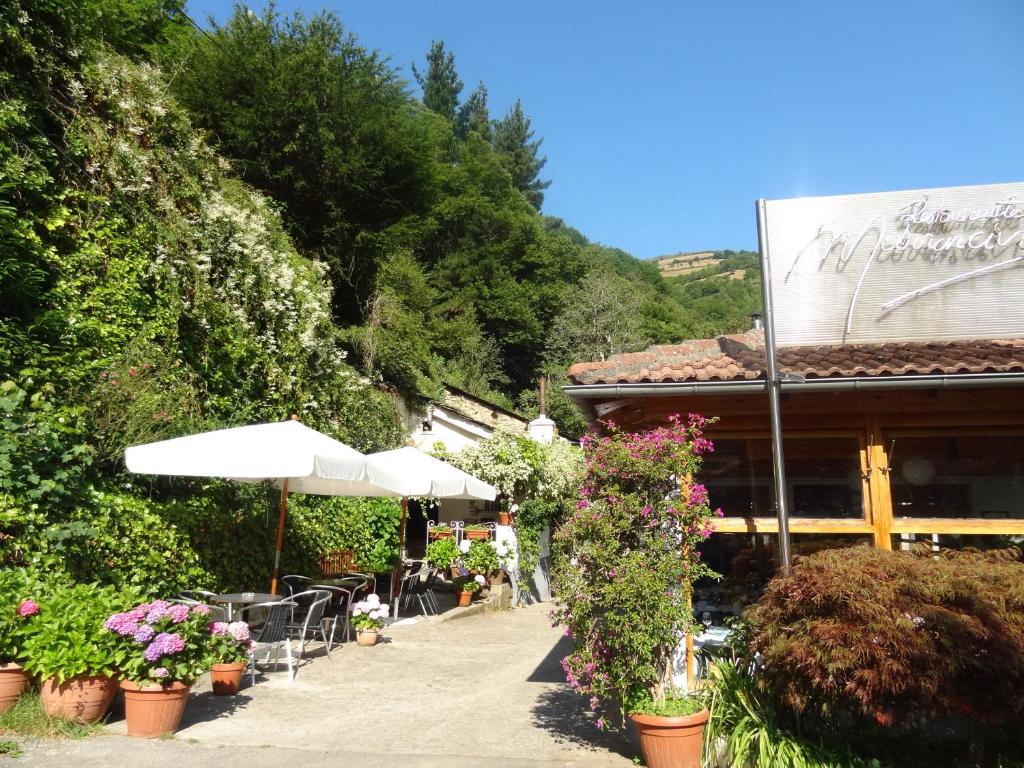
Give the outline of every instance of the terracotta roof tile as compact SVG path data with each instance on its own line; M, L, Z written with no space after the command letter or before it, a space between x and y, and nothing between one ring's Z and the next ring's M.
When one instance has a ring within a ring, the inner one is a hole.
M1024 339L985 339L966 341L928 342L904 342L780 348L778 354L779 370L811 378L907 376L918 375L1024 372ZM755 330L739 334L687 341L676 345L659 345L640 352L615 355L604 361L578 363L569 368L569 378L576 384L661 383L755 380L763 377L765 361L763 331Z

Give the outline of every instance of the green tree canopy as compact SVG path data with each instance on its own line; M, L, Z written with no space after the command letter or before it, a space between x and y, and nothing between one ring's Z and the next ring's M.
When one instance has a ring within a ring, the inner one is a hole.
M456 118L459 96L463 88L463 82L458 78L453 52L445 50L444 41L433 41L427 56L427 72L421 72L413 65L414 75L423 92L423 104L429 109L453 122Z
M543 139L532 140L534 133L531 127L531 122L522 109L521 102L518 98L505 117L495 124L493 132L493 144L501 156L503 165L511 176L515 187L520 190L537 210L541 209L544 198L544 190L551 186L551 182L539 179L540 172L546 163L546 157L539 156L539 149Z

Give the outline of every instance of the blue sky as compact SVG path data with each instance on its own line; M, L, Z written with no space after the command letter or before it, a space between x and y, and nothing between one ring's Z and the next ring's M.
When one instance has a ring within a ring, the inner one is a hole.
M454 53L466 96L479 80L488 87L492 116L500 116L520 97L548 159L542 178L553 179L543 208L595 240L645 258L679 251L757 248L753 200L1024 180L1024 2L1017 0L853 0L841 2L766 0L622 2L563 0L278 0L280 11L332 9L365 47L378 50L412 83L411 63L421 64L432 41L441 38ZM202 24L209 15L223 22L232 10L229 0L188 0L189 13Z

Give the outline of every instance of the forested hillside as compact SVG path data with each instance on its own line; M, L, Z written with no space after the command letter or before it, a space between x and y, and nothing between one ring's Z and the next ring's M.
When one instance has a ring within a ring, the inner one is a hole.
M289 413L366 451L402 441L396 399L424 402L438 396L444 382L530 413L539 376L551 376L550 413L570 436L586 427L558 388L568 363L734 328L739 316L722 302L748 302L753 278L665 281L654 265L594 243L559 219L544 216L544 158L522 101L493 119L483 82L464 97L453 52L427 40L415 84L404 82L382 55L364 49L331 14L307 18L239 10L223 28L201 31L184 15L181 0L18 0L0 5L0 414L0 559L96 572L161 589L268 573L270 497L262 490L212 482L198 495L196 485L126 476L121 458L127 445L210 428L286 418ZM346 500L294 503L286 555L296 564L336 545L370 542L395 526L395 505L381 501L345 518ZM265 550L243 564L232 542L244 539Z
M695 337L707 338L722 333L733 333L749 329L751 325L751 314L761 311L762 304L759 257L755 252L725 250L713 252L703 268L666 278L671 294L688 316L694 318Z

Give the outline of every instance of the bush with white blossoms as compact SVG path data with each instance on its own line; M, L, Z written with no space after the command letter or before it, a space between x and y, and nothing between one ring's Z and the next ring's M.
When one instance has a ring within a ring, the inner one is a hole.
M382 627L389 615L389 605L381 603L379 596L371 593L366 599L352 604L352 624L359 630L368 630L375 631Z

